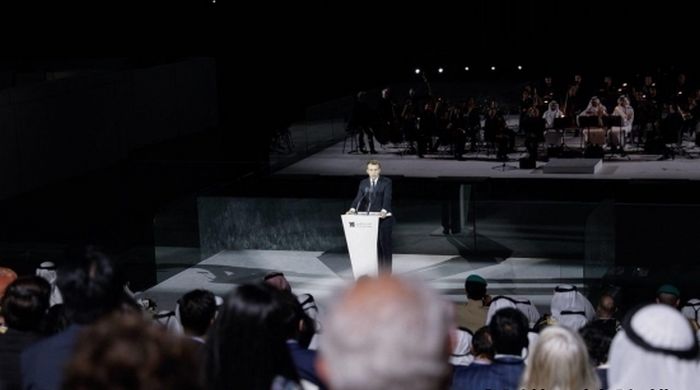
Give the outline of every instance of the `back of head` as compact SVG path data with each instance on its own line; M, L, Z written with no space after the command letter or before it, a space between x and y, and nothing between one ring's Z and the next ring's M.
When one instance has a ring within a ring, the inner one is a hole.
M282 272L272 272L267 274L263 277L263 281L271 286L283 291L292 291L291 286L286 278Z
M556 318L562 310L574 311L584 311L586 319L590 321L595 317L595 309L591 303L582 293L578 291L577 287L573 285L560 285L555 288L550 305L551 314Z
M481 276L477 275L469 275L465 280L465 291L467 295L468 299L475 300L479 300L483 299L486 294L487 288L487 282Z
M673 307L679 307L680 303L680 291L674 286L670 284L664 284L657 289L656 296L657 303L661 303Z
M302 347L307 348L311 341L316 329L315 322L304 310L297 296L288 291L282 291L280 295L281 304L283 305L285 316L283 319L287 340L296 340Z
M694 298L688 300L684 306L681 309L682 314L688 318L697 321L699 320L698 312L700 312L700 299Z
M9 285L0 301L1 312L8 327L18 330L25 331L39 331L46 312L49 306L50 286L48 282L42 278L37 276L25 276L17 279Z
M66 313L72 321L83 324L89 323L116 308L122 302L123 290L115 264L104 254L91 247L86 247L69 256L69 261L61 266L58 271L57 284L63 296Z
M50 261L45 261L40 264L37 268L35 272L36 275L41 277L45 279L52 285L54 285L56 281L56 267L54 263Z
M475 358L486 358L490 360L493 360L495 353L493 345L493 341L491 336L490 331L488 326L483 326L474 333L471 343L471 351Z
M523 375L521 388L564 389L600 388L599 380L591 363L584 343L579 335L565 328L557 326L551 326L543 330L539 337L528 358L528 363Z
M700 371L698 363L698 340L689 322L678 310L663 304L651 304L629 312L623 324L623 330L617 333L610 347L608 376L611 388L652 388L660 386L671 389L688 389L696 387Z
M510 307L499 310L494 314L488 326L492 337L495 351L496 354L521 355L523 348L527 348L529 343L528 339L529 323L527 318L522 312L515 308Z
M248 284L237 287L226 298L222 308L208 336L206 346L206 380L209 388L214 389L244 388L249 389L269 388L274 378L279 375L292 380L299 380L286 344L287 333L286 320L290 315L288 308L283 304L280 291L266 284Z
M86 329L79 338L72 358L67 367L63 389L86 390L90 389L115 390L127 389L142 390L196 390L202 388L197 375L197 361L192 346L137 314L128 314L120 313L105 317Z
M512 298L507 296L500 295L493 298L490 303L486 318L486 322L485 325L488 325L495 314L498 311L505 308L518 308L516 300Z
M604 294L600 297L597 308L596 313L599 318L610 318L614 315L617 310L617 307L613 296L608 294Z
M610 333L600 327L596 326L593 324L589 324L579 330L579 333L584 341L591 360L595 363L596 366L607 363L610 346L612 339Z
M214 294L207 290L197 289L187 293L180 298L179 303L180 322L187 333L197 336L202 336L206 333L216 314L217 308Z
M56 282L57 276L56 267L54 263L50 261L44 261L36 268L35 274L47 280L51 286L50 306L63 303L63 299L59 289L56 286Z
M451 306L442 301L434 292L421 285L394 277L384 275L377 278L366 278L359 281L338 298L324 322L324 334L321 340L322 373L330 387L335 390L358 389L431 389L443 387L449 376L449 330L452 323Z

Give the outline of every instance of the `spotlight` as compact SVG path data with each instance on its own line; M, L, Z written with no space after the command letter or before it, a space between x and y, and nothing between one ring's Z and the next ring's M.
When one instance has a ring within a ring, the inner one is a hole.
M520 65L518 65L517 68L518 70L522 70L522 66Z
M496 70L496 67L495 66L491 66L491 70L494 71Z
M622 85L623 87L627 87L628 84L627 83L623 83Z
M416 75L420 74L421 72L422 71L418 68L417 67L414 71Z
M465 69L465 71L469 71L470 70L469 66L467 66L463 69Z
M444 71L445 70L441 67L439 68L438 69L438 73L443 73Z

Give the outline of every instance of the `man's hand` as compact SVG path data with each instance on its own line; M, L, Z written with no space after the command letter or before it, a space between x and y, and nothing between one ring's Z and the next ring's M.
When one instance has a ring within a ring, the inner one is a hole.
M346 215L351 215L356 214L356 210L351 208L352 209L349 209L346 213Z
M386 218L387 214L388 213L384 210L383 209L380 213L380 218Z

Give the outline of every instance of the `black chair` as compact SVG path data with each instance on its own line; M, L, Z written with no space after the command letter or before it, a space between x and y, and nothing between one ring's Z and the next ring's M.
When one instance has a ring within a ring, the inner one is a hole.
M626 143L625 136L626 138L625 132L622 128L623 122L623 117L616 115L604 117L606 126L608 127L608 138L607 136L608 143L611 147L611 155L615 155L618 154L622 157L627 157L627 160L631 158L625 154L624 149ZM613 135L612 128L617 126L620 130L620 137L618 141L619 153L616 149L613 140Z
M540 142L544 142L544 134L546 123L544 119L536 117L534 118L523 118L523 126L521 126L524 130L526 139L525 140L525 146L531 158L535 158L536 160Z

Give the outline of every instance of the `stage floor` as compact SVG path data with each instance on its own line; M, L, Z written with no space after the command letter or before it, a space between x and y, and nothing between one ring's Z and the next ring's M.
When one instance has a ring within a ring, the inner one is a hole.
M353 280L348 253L296 251L246 250L225 250L198 263L172 276L144 292L145 296L155 299L159 310L173 310L178 298L192 289L203 288L222 296L239 284L260 281L269 271L280 271L284 273L296 294L308 293L314 295L322 309L335 291ZM465 300L463 285L466 277L475 272L487 279L489 294L527 297L537 306L541 313L547 312L554 287L559 284L572 284L584 288L584 269L581 262L569 259L557 259L514 257L495 260L488 260L449 255L405 254L395 254L393 258L394 273L418 278L452 301L460 302ZM596 275L586 275L588 279Z
M377 154L365 154L349 153L349 140L347 146L341 141L321 151L277 171L275 175L308 175L349 176L364 175L364 163L371 158L381 161L383 173L389 176L401 176L417 178L453 177L462 178L493 178L544 179L627 180L700 180L700 148L690 141L684 141L683 146L673 158L661 160L662 155L644 154L642 149L634 145L627 145L627 157L613 156L606 154L601 172L595 174L548 174L543 172L542 167L547 163L538 161L536 169L518 169L518 159L526 155L523 147L517 148L518 152L509 154L509 161L505 165L497 160L494 154L485 151L464 153L464 161L457 161L447 152L440 154L427 154L424 159L412 154L402 154L403 148L399 145L388 144L384 147L377 147ZM569 137L566 142L572 148L577 148L580 144L579 137Z

